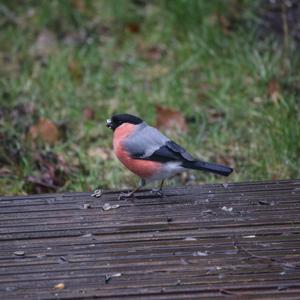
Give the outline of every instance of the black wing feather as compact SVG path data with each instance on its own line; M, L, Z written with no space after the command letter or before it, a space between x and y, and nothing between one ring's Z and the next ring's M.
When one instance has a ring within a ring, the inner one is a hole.
M134 155L135 158L154 161L162 162L179 161L194 161L194 158L183 148L174 142L172 141L167 141L166 143L157 150L153 152L150 156L146 157L143 157L143 154Z
M193 161L195 160L191 154L186 151L186 150L176 143L172 141L167 141L166 144L167 147L174 152L179 153L184 159L189 161Z

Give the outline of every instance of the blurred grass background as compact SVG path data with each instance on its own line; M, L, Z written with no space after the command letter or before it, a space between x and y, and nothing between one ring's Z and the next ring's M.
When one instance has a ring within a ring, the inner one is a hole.
M276 37L272 29L263 32L261 25L264 17L262 8L265 1L216 0L212 1L180 0L111 0L91 1L87 0L7 1L0 4L0 169L0 194L4 195L56 191L88 191L96 187L113 188L133 187L139 180L125 170L112 154L112 132L105 127L105 120L114 113L126 112L138 115L152 125L157 123L157 105L179 112L186 120L188 131L168 130L169 136L200 158L233 166L235 171L228 181L272 180L300 177L300 107L299 103L300 79L299 47L289 33L287 18L287 7L279 3L279 22L283 32ZM174 180L170 184L213 182L224 182L224 178L198 172L192 172L193 176L185 175Z

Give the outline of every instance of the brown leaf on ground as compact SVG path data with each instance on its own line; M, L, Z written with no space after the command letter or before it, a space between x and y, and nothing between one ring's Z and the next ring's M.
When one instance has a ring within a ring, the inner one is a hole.
M73 7L77 10L82 13L84 13L86 9L86 1L82 0L71 0L71 3Z
M79 61L74 59L73 59L69 61L68 65L68 69L70 74L72 78L78 81L80 81L82 78L82 69Z
M140 32L140 25L138 23L134 22L130 22L126 24L125 27L126 31L136 34Z
M226 35L230 35L231 34L230 29L231 25L229 20L226 16L222 15L218 15L218 18L219 24L223 33Z
M267 87L267 93L274 105L275 104L278 102L280 95L280 86L277 80L273 79L269 81Z
M185 117L182 114L182 113L173 109L165 107L158 105L156 105L156 127L160 129L182 131L180 132L186 133L188 129Z
M85 120L93 120L95 117L95 112L92 108L88 107L86 107L83 112L83 113Z
M31 141L33 141L40 140L48 144L53 144L57 142L58 141L60 137L60 133L58 127L51 120L43 118L40 118L36 124L31 126L27 134L27 139Z
M211 124L215 123L221 120L225 117L225 113L221 111L219 111L215 109L209 109L208 112L208 123Z
M30 193L36 194L53 192L57 191L58 187L54 185L51 181L51 178L49 178L48 174L46 174L42 176L30 176L26 177L25 182L25 189Z
M62 155L58 155L52 152L47 152L45 153L39 153L35 155L34 160L36 166L39 172L35 175L28 176L25 180L26 184L25 189L30 193L41 193L54 192L56 191L65 184L69 175L77 169L72 166L69 166Z

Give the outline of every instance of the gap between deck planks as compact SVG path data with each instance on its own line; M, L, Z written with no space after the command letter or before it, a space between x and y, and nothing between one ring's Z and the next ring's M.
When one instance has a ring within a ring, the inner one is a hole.
M147 190L138 193L134 202L117 199L119 191L105 191L100 199L90 197L90 193L72 193L0 197L0 299L148 299L207 299L226 298L255 299L300 299L300 180L286 180L286 181L238 183L192 186L165 189L165 196L161 198L153 195ZM103 210L105 203L109 203L112 209Z

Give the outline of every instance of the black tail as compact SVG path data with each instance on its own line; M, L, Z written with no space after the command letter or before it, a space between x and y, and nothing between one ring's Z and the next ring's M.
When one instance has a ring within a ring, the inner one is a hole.
M182 163L182 166L186 168L198 170L206 171L214 173L225 176L231 175L230 174L233 170L232 168L225 166L217 164L200 161L186 161Z

